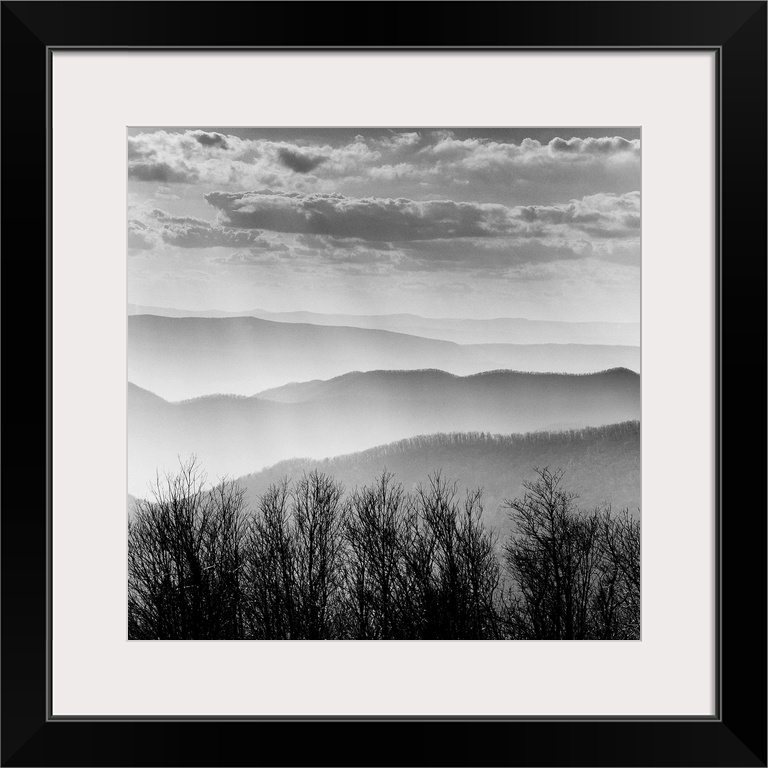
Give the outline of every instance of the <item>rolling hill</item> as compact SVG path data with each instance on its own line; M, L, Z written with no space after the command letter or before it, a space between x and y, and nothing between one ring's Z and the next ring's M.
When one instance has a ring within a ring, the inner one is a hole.
M171 400L175 400L223 392L246 395L292 382L331 378L351 371L396 370L434 368L462 376L500 369L545 372L587 373L619 366L639 371L640 347L571 344L561 345L461 344L380 330L267 321L251 317L225 318L172 318L134 314L128 321L128 359L129 381Z
M364 450L388 442L421 434L480 431L507 433L597 426L640 418L640 378L637 373L621 368L588 375L544 374L498 371L461 377L437 370L353 372L328 381L296 385L253 397L209 396L173 404L133 384L128 384L129 492L141 496L158 468L176 469L178 460L194 452L211 475L241 475L285 459L305 456L320 458Z
M474 432L420 436L373 448L365 451L318 461L295 459L281 462L262 471L238 478L238 483L246 489L248 502L255 508L259 497L269 486L284 477L295 478L315 469L332 476L349 490L369 484L386 468L409 491L426 482L429 474L439 469L445 478L456 481L460 492L478 487L483 489L484 517L486 523L505 530L508 516L503 507L504 500L524 495L523 481L535 478L534 468L564 469L563 487L577 494L579 505L588 509L607 503L616 511L626 507L636 514L640 506L640 425L636 420L601 427L567 431L504 435Z
M427 318L412 314L358 315L305 312L270 312L259 309L231 312L216 310L204 310L200 311L152 307L130 304L128 310L129 315L146 314L168 317L226 318L231 317L252 317L284 323L303 323L327 326L341 326L385 330L466 344L497 343L532 344L580 344L637 346L640 342L640 323L579 322L542 321L519 318L467 319L447 318Z

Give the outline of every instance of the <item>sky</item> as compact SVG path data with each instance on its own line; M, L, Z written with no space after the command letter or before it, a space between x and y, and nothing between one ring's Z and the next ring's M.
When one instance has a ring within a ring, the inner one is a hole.
M360 314L411 313L429 317L523 317L539 320L638 322L640 318L640 129L623 127L534 128L248 128L204 126L131 128L128 132L128 301L133 304L188 309L299 311Z

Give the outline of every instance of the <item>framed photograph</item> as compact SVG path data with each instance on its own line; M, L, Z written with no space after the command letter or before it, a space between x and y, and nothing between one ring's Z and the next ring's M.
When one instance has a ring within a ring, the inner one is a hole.
M436 4L54 3L3 2L5 262L11 335L8 402L28 402L27 337L21 318L46 318L46 499L28 503L40 481L14 482L31 427L20 419L3 518L3 765L483 764L504 765L766 765L765 506L750 460L756 449L735 431L763 414L765 329L766 3L445 3L445 29L426 23ZM327 47L318 39L331 13L350 9L367 18L373 38ZM32 263L46 292L46 309L15 304ZM722 381L724 359L743 360L741 374ZM406 34L397 18L407 8L414 22Z

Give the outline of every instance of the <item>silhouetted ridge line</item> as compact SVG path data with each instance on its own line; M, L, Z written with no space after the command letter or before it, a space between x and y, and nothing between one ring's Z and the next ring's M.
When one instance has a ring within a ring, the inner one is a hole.
M443 371L460 377L490 371L504 371L568 373L592 373L619 367L639 371L640 355L638 347L576 344L468 344L404 334L389 330L274 322L251 317L235 318L168 318L140 314L128 319L128 365L129 379L171 401L179 401L220 392L249 396L293 382L326 381L354 371Z
M352 462L358 463L373 459L383 458L406 454L414 449L424 448L465 446L481 443L492 446L505 447L526 447L546 443L581 443L618 436L639 437L640 431L640 423L637 419L598 427L586 427L578 429L558 430L542 430L508 434L472 431L468 432L442 432L420 435L395 441L361 451L316 459L306 456L299 456L276 463L259 471L250 473L240 479L245 479L266 472L271 472L305 463L315 463L319 468L331 463L341 465Z
M522 494L505 497L506 518L515 521L501 537L483 521L483 492L479 489L461 494L457 483L441 472L432 473L411 491L385 470L348 495L337 477L315 470L270 486L251 503L237 481L222 481L208 491L200 464L193 458L157 483L152 499L136 501L128 523L128 633L130 639L286 640L351 639L638 639L640 627L640 523L625 510L617 513L608 507L582 508L564 482L565 470L543 468L524 481Z
M579 429L628 421L640 418L640 377L630 371L617 370L589 376L546 375L503 372L465 378L437 372L364 373L309 385L301 384L268 393L260 397L209 397L171 404L138 388L128 388L129 491L140 496L157 468L173 466L178 455L198 454L212 473L238 476L295 456L331 457L360 451L418 435L463 432L489 432L503 434Z

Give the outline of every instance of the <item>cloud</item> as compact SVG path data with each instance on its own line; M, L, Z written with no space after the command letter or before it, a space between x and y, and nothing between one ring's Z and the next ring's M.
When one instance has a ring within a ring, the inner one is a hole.
M129 160L145 159L154 156L154 151L151 147L142 145L132 139L132 137L128 137L128 144L127 155Z
M228 226L244 229L259 229L308 235L326 235L339 238L358 238L369 241L401 242L453 238L518 237L522 238L581 237L586 233L594 237L619 238L636 235L639 227L639 194L634 192L624 196L603 194L584 198L559 206L525 206L509 207L496 204L459 202L448 200L417 201L404 198L355 198L339 195L262 190L247 192L212 192L205 195L207 202L217 209Z
M512 231L516 225L509 217L509 210L500 205L460 203L452 201L415 201L403 198L352 198L341 195L288 193L263 190L243 193L212 192L205 195L205 199L221 212L228 225L243 228L257 228L283 232L326 235L374 240L401 241L455 237L483 236Z
M255 249L256 250L241 251L216 257L213 261L219 264L237 267L247 267L251 266L258 267L274 266L276 263L275 255L270 251ZM286 252L289 249L285 248Z
M356 239L342 239L318 235L297 235L292 252L293 256L313 260L317 263L370 265L374 264L400 272L479 272L501 274L513 267L524 264L574 260L593 255L589 243L544 242L535 238L529 239L486 238L482 239L467 238L413 241L396 245L378 242L374 243Z
M377 131L351 139L329 129L326 139L317 139L318 133L293 141L276 141L195 130L177 132L155 131L129 137L129 161L132 179L165 183L196 181L211 187L237 191L267 187L292 191L345 194L361 197L370 194L395 196L402 194L414 199L437 199L451 189L451 194L467 202L544 202L604 191L623 192L639 187L641 143L618 136L558 137L545 144L533 138L505 142L483 137L458 139L451 131L403 131L383 136Z
M421 140L421 134L417 131L405 132L394 133L390 136L379 139L373 139L372 141L377 147L387 151L396 151L409 149L418 145ZM364 141L365 137L359 137Z
M158 186L154 193L153 198L160 200L177 200L181 199L179 195L175 194L171 191L171 187L165 186Z
M144 225L145 231L153 231L167 244L183 248L240 247L277 251L288 250L285 245L266 238L260 231L236 229L219 226L207 221L191 217L181 217L173 216L161 210L153 209L148 216L157 224L157 229L150 230Z
M417 170L412 164L402 162L395 165L390 164L372 167L369 172L370 179L378 180L395 181L411 177L417 177L419 174Z
M136 167L130 178L144 181L179 182L197 180L203 183L220 185L261 184L299 188L308 183L317 182L317 178L307 179L309 173L322 165L328 177L337 178L356 173L363 165L376 163L381 155L379 150L357 139L337 147L325 144L300 145L296 143L241 139L237 136L199 130L173 131L158 130L153 132L141 133L128 138L129 169Z
M292 150L288 148L281 148L278 152L278 156L283 164L295 172L304 174L313 170L328 159L319 155L312 155Z
M229 145L224 135L216 132L195 131L190 133L197 141L197 142L205 147L217 147L224 150L229 149Z
M451 132L436 132L432 134L434 140L419 150L418 155L436 157L468 166L500 164L511 164L526 165L568 161L573 162L578 156L600 162L611 156L626 158L640 157L640 140L627 140L621 137L580 138L575 136L569 139L554 138L546 145L535 139L524 139L519 144L500 142L480 138L456 139Z
M307 248L322 249L328 248L343 249L352 249L360 247L372 247L382 251L390 251L394 249L392 243L384 241L376 241L364 240L360 238L343 238L320 235L300 235L296 236L295 240L297 245Z
M271 244L256 232L213 227L209 225L181 225L172 227L164 227L160 233L165 243L184 248L206 248L222 246L229 247L242 247L247 246L268 248Z
M641 259L641 245L639 239L624 242L615 240L609 240L602 242L597 242L591 243L590 255L602 262L608 262L627 267L639 267Z
M225 182L231 177L230 164L232 160L250 151L253 158L253 147L234 136L226 136L220 133L197 130L174 132L160 130L128 137L129 178L139 181L168 183Z
M134 212L129 226L129 247L146 250L164 244L184 249L225 248L261 251L310 264L374 264L400 270L508 269L511 265L591 258L632 266L640 263L640 196L636 191L622 195L600 193L558 205L512 206L459 202L447 200L416 201L405 198L355 198L339 195L262 190L242 193L215 191L203 196L218 213L215 220L175 215L151 206Z
M140 221L135 219L128 220L127 247L134 250L149 250L153 248L157 245L157 237L155 232Z
M621 195L601 193L570 201L568 205L544 206L517 206L516 211L519 218L531 226L530 231L545 231L548 226L558 225L582 232L596 238L622 238L639 236L640 226L640 196L638 191Z
M141 182L178 183L195 183L199 178L198 172L189 168L185 165L175 168L165 162L136 162L128 164L128 177Z
M594 138L583 139L574 137L569 140L565 140L561 138L554 138L549 142L548 147L553 154L565 152L571 154L597 154L604 155L624 152L633 153L639 153L640 147L639 140L630 141L617 136L612 137Z

